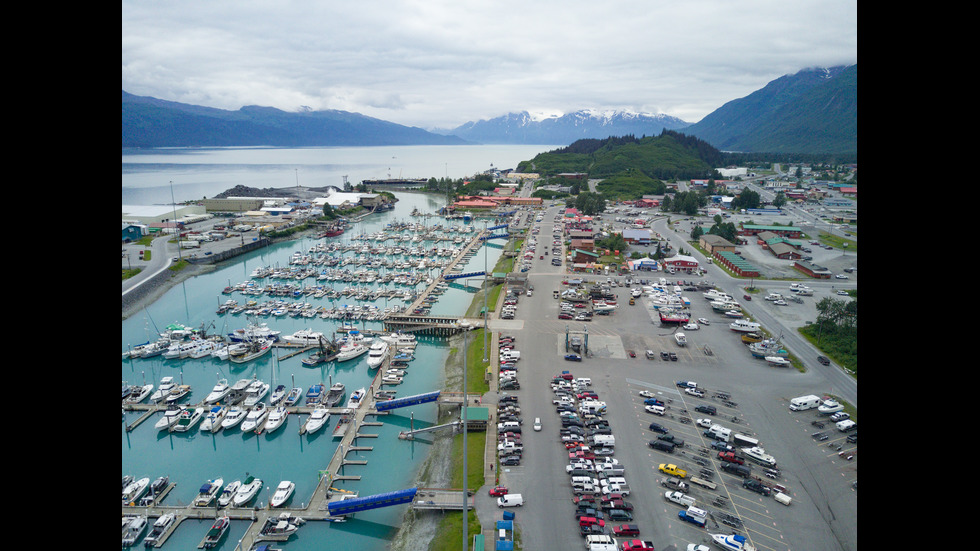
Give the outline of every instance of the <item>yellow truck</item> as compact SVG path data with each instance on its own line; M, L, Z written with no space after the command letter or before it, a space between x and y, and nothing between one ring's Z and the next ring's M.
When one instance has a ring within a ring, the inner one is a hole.
M674 464L659 464L659 471L663 473L683 479L687 476L687 471L683 469L679 468Z

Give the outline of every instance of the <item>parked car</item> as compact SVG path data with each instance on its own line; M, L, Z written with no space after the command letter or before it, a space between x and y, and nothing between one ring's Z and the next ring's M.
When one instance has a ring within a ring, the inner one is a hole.
M705 413L711 415L716 415L717 413L715 406L707 405L699 405L695 407L695 411Z
M489 495L493 497L499 497L507 494L509 489L505 486L496 486L489 491Z
M649 429L655 432L662 433L666 434L668 431L668 429L661 425L657 423L652 423L649 425Z
M758 493L765 496L769 496L771 492L769 488L758 481L750 478L743 479L743 488L747 488L751 491Z
M821 355L817 357L817 361L823 365L829 365L830 363L829 359L824 356Z
M634 524L621 524L613 527L612 531L614 535L619 536L636 536L640 534L639 530L638 525Z
M582 359L581 355L573 353L572 353L564 355L564 359L567 361L582 361Z

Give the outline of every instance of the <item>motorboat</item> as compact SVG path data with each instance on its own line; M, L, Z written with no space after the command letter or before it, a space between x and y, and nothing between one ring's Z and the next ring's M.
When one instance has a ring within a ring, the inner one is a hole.
M760 332L759 331L744 333L741 337L742 343L754 343L762 341L764 337Z
M202 343L197 340L190 340L192 341L173 342L163 354L163 359L183 359L189 357L192 352Z
M336 357L336 361L341 362L352 360L368 352L369 348L365 344L358 342L352 342L354 343L346 344L340 348Z
M320 402L329 407L335 407L339 405L345 394L345 385L340 382L332 384L325 397Z
M288 344L306 346L314 346L319 344L320 340L325 335L321 332L314 331L311 329L301 329L289 335L283 336L279 339L284 343Z
M263 482L262 479L249 475L238 489L235 494L232 502L235 507L243 507L248 505L258 494L262 487Z
M295 489L295 484L287 479L279 483L270 501L271 507L279 507L286 503L292 495Z
M248 409L240 406L231 406L228 410L220 425L222 429L228 430L236 426L244 420L248 413Z
M200 430L204 432L210 432L214 433L219 431L222 427L221 423L227 414L229 410L228 406L214 405L201 422Z
M193 500L192 505L196 507L206 507L215 500L218 494L219 494L224 483L223 479L221 477L208 481L201 486L198 494Z
M229 360L233 363L246 363L265 355L272 350L273 339L269 338L268 339L258 340L249 342L245 352L238 354L229 354Z
M231 392L232 388L229 384L227 379L223 378L219 380L205 399L205 403L209 404L213 404L222 400Z
M150 482L149 477L143 477L128 484L122 491L122 503L136 503L148 489Z
M125 402L129 404L135 404L140 403L152 394L154 386L153 384L146 384L141 386L135 386L130 394L126 397Z
M340 416L337 423L332 433L332 437L335 439L339 438L343 438L347 431L353 418L353 412L350 410L344 410Z
M786 358L789 354L788 350L783 347L774 339L764 339L764 340L752 343L749 344L748 348L753 357L758 358L767 358L771 356L776 356Z
M143 515L127 515L122 518L122 546L127 547L132 546L142 535L146 531L148 524L147 516Z
M791 366L791 361L784 357L780 356L766 356L765 359L769 365L776 367L787 367Z
M263 402L259 402L251 408L242 423L241 429L243 433L251 432L262 427L265 420L269 413L269 407Z
M169 483L169 476L161 476L154 480L149 486L148 495L154 497L154 498L160 494L165 490Z
M284 425L288 417L288 409L284 406L277 406L268 415L263 430L267 432L272 432Z
M145 547L154 547L174 524L176 520L176 514L171 512L162 514L154 523L149 533L143 541Z
M688 323L691 317L690 311L685 309L661 308L658 313L661 323L666 324L679 324Z
M217 502L219 507L226 507L231 504L238 490L243 483L239 480L235 480L227 485L222 491L218 498Z
M191 392L191 385L180 384L173 387L168 395L165 399L166 403L171 404L175 404L186 396Z
M226 398L226 402L230 405L236 404L240 402L244 399L246 390L254 380L254 378L241 378L232 385L230 394Z
M182 406L171 405L163 412L163 416L155 423L155 428L159 431L169 430L172 425L177 422L180 415L186 408Z
M284 399L284 405L288 406L292 406L299 402L303 395L302 388L298 387L293 387L289 392Z
M227 532L230 525L230 519L227 515L216 519L207 533L204 540L204 548L212 548L218 545Z
M820 406L818 406L818 412L822 414L829 415L843 410L844 406L835 400L831 399L827 399L822 402Z
M321 383L314 383L306 393L306 405L315 405L321 402L323 398L324 394L324 385Z
M311 434L317 432L327 424L329 420L329 409L324 405L320 404L315 407L307 420L305 427L305 431Z
M674 334L674 339L678 346L686 346L687 342L686 334L682 333L679 332Z
M169 395L171 390L176 386L176 382L172 376L164 376L161 380L156 392L152 392L151 399L152 402L158 403L166 399Z
M739 318L729 324L729 328L734 331L747 333L760 331L761 327L760 323L750 321L743 318Z
M281 541L287 539L298 530L300 525L304 524L305 520L299 517L293 516L287 512L283 512L277 517L269 517L256 538L256 541L271 540Z
M280 384L271 393L269 401L271 405L276 405L283 400L286 396L287 390L285 386Z
M771 455L766 453L764 448L757 446L742 448L741 450L745 456L767 467L775 467L777 464L775 458Z
M395 375L385 374L382 378L381 384L388 385L395 385L403 383L403 377Z
M270 388L270 384L258 380L254 380L245 391L245 396L244 405L247 407L251 407L261 402L261 401L268 393Z
M213 351L219 347L219 343L209 338L207 339L197 341L198 345L186 356L193 359L199 359L211 355Z
M367 361L368 368L377 368L384 362L388 354L389 344L381 339L373 343L369 349Z
M182 411L178 417L177 421L170 427L170 432L187 432L197 425L201 420L204 417L205 409L201 407L196 407L194 408L187 408Z
M266 323L257 324L253 322L249 322L244 329L238 329L227 335L228 339L233 342L249 342L257 340L271 339L275 341L280 339L281 331L270 329Z
M733 534L723 535L725 534L710 534L714 543L724 550L729 551L756 551L756 547L748 542L747 538L743 535Z
M397 376L402 377L405 375L406 371L403 369L394 368L390 368L385 371L385 376Z
M724 312L724 315L729 318L735 319L739 319L744 317L742 310L733 309L728 311Z
M348 409L356 409L360 405L362 400L366 394L366 389L363 387L352 393L347 402L346 407Z

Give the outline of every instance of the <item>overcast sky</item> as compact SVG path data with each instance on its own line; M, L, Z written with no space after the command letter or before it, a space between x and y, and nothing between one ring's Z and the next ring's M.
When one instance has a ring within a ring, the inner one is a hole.
M248 105L272 106L287 111L333 109L355 112L408 126L447 128L512 112L562 113L583 109L619 109L671 115L693 123L730 101L746 96L779 77L805 68L857 64L857 0L498 0L488 1L400 0L326 1L178 0L165 2L122 0L122 90L138 95L232 110Z

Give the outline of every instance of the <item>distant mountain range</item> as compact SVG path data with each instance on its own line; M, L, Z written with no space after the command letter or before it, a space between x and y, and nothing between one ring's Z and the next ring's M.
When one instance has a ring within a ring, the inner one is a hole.
M632 135L639 137L656 135L665 129L681 129L691 124L678 118L662 114L646 114L627 111L604 111L585 109L566 114L543 117L535 117L526 111L509 114L487 120L469 122L450 130L434 130L440 133L457 136L470 141L491 144L569 144L580 139Z
M699 138L723 151L778 153L836 154L857 152L857 65L826 68L808 69L773 80L763 88L743 98L732 100L693 125L670 115L612 111L582 110L562 115L536 117L525 111L464 124L452 129L427 131L353 113L333 110L288 113L271 107L248 106L232 111L196 106L122 93L122 147L264 146L335 146L493 144L569 144L585 138L603 139L612 136L655 136L668 129Z
M197 106L133 95L122 91L122 147L264 146L363 146L386 145L451 145L468 143L458 137L435 134L419 128L400 125L355 113L334 110L297 112L292 113L269 107L249 106L233 111Z

